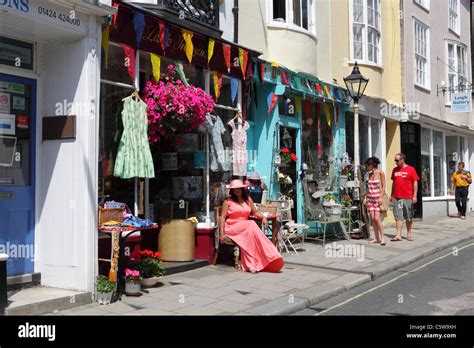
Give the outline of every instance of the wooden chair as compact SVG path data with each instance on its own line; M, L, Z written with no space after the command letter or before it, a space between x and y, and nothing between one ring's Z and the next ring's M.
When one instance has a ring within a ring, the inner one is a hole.
M213 261L213 265L216 265L221 245L231 246L235 247L234 248L234 265L236 269L240 269L240 249L236 243L226 236L223 241L220 241L220 229L221 207L214 207L214 219L216 227L215 232L215 252Z

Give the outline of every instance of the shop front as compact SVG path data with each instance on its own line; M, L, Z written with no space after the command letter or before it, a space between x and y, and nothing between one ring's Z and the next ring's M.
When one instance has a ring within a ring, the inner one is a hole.
M254 147L250 135L246 104L242 102L246 97L247 85L252 73L252 57L256 57L258 53L235 45L187 26L187 20L176 23L142 7L117 2L118 12L104 31L103 51L107 52L101 66L101 103L99 139L99 178L98 195L106 201L124 202L135 216L157 222L162 230L158 233L163 237L162 229L174 220L184 220L194 217L206 227L196 232L210 234L206 237L198 235L194 246L196 251L188 260L204 258L210 261L212 257L213 229L214 207L220 206L226 195L225 186L234 177L247 177ZM117 169L121 143L126 126L123 121L124 101L136 91L146 105L149 149L151 154L150 166L154 171L148 175L122 175ZM237 133L244 134L247 140L247 147L241 150L235 141ZM160 249L157 232L149 247Z
M69 5L66 1L0 1L0 226L0 253L8 254L7 272L9 285L33 281L48 286L91 291L96 266L94 262L96 231L95 225L96 217L96 166L90 166L96 159L96 133L98 129L98 112L101 20L115 10L107 6L90 4Z

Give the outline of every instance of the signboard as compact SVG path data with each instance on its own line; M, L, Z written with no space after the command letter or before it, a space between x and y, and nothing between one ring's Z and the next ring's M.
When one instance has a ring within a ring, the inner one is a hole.
M33 44L1 36L0 37L0 64L2 64L18 68L33 70Z
M1 93L0 91L0 113L5 113L9 114L10 112L10 94L6 93Z
M1 12L6 12L9 14L15 14L32 18L45 22L46 22L86 34L87 32L87 17L78 11L77 10L69 9L55 5L43 0L19 0L13 1L9 0L5 1L0 1L0 19L1 17ZM75 4L71 4L72 7Z
M472 108L472 97L470 92L460 92L456 93L452 93L451 96L451 112L454 113L458 113L471 112Z
M24 111L25 109L25 98L21 97L19 97L13 96L13 109L18 110Z
M15 135L15 115L9 114L4 114L0 113L0 134L3 135Z
M162 170L164 171L177 170L178 168L178 160L177 153L163 153L162 156Z

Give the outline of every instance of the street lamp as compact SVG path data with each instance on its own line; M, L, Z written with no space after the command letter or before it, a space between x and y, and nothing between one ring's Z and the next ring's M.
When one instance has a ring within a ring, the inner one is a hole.
M359 142L359 101L363 94L368 83L369 79L365 78L360 72L356 61L352 71L350 75L344 78L344 81L350 96L354 102L354 165L356 166L360 165Z

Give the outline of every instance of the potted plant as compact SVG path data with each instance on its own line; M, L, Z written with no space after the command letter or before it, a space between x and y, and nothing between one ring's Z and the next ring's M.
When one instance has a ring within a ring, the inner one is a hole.
M139 252L140 258L140 263L138 264L138 268L140 271L143 278L141 284L143 288L149 288L154 286L160 281L160 277L164 275L164 269L162 261L160 259L160 252L155 252L148 250L144 250Z
M282 148L281 151L281 157L280 155L281 161L281 166L289 166L292 161L297 162L297 157L294 153L290 153L290 150L287 148Z
M352 203L351 197L347 194L345 194L342 199L342 205L346 208L350 208Z
M103 275L99 275L96 279L96 292L95 297L96 301L100 304L109 304L111 303L115 288L115 282L113 282L109 281L107 277Z
M132 296L136 296L140 294L142 277L139 270L133 270L129 268L125 269L125 293L128 295Z

